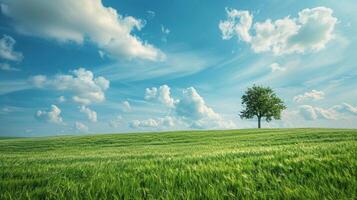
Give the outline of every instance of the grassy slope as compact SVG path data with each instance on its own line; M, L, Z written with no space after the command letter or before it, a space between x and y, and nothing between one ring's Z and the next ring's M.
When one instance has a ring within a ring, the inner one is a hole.
M25 138L0 140L0 199L42 198L55 199L124 199L138 199L142 198L157 199L225 199L229 198L246 199L276 198L285 199L357 199L357 130L329 129L265 129L258 130L184 132L137 134L125 134L72 137Z

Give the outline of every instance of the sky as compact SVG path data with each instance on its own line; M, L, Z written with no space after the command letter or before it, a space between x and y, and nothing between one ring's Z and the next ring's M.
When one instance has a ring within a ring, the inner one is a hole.
M357 56L357 4L352 0L337 1L321 0L302 1L298 0L274 0L270 1L256 0L227 0L215 1L193 0L120 0L59 0L55 1L39 0L0 0L0 136L17 136L26 137L39 136L158 131L256 128L256 119L239 119L239 113L242 109L241 97L246 89L254 84L271 87L286 104L287 109L283 111L281 119L262 123L262 127L286 128L305 127L357 128Z

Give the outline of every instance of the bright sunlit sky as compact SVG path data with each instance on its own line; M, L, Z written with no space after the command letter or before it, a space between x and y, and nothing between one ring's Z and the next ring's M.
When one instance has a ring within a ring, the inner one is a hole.
M244 91L254 84L272 87L288 108L282 114L282 119L262 124L263 127L332 127L357 128L357 110L357 56L357 5L355 0L333 1L314 0L308 1L279 0L265 1L230 0L226 1L177 0L75 0L0 0L1 7L0 22L0 136L38 136L51 135L175 130L252 128L257 126L256 120L241 120L238 115L242 108L240 99Z

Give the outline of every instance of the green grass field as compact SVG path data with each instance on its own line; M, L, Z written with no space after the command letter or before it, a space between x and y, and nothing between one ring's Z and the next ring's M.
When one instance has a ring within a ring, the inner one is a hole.
M35 138L4 139L0 140L0 199L357 199L357 130L339 129L257 129L253 130L213 131L121 134Z

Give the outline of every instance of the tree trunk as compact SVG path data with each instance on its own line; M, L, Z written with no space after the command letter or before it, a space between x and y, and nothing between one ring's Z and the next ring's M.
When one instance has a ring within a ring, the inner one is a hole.
M261 128L261 117L258 117L258 128Z

